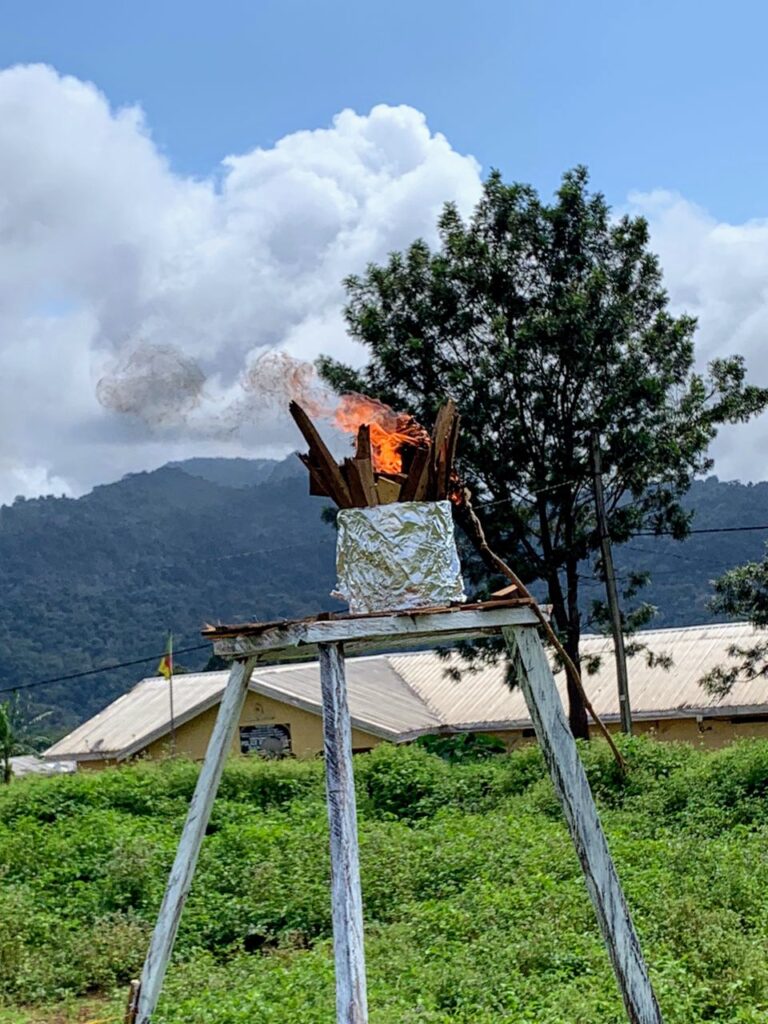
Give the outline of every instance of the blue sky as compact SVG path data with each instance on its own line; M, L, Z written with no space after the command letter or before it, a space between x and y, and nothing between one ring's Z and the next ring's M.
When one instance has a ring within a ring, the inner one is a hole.
M507 177L529 181L549 192L564 168L582 161L591 167L594 184L619 204L631 190L661 187L680 192L721 219L736 221L768 215L768 137L764 129L768 82L765 40L768 36L768 6L755 2L613 2L552 0L466 3L392 0L388 3L226 0L115 4L101 0L31 1L3 6L0 65L40 61L97 84L114 104L141 103L157 144L179 173L209 174L225 154L269 145L288 132L325 125L344 106L365 112L376 103L407 103L424 112L432 129L445 132L455 150L474 154L484 167L499 166Z
M745 355L751 380L768 387L768 137L762 127L768 94L768 7L752 2L518 0L514 2L291 0L165 0L128 4L97 0L29 0L0 6L0 504L19 493L81 493L95 483L190 455L282 455L296 442L284 408L285 364L260 361L277 350L306 364L322 353L361 363L366 353L346 334L343 279L421 236L435 242L435 222L445 199L469 215L490 166L549 195L565 169L584 162L613 206L646 215L674 310L698 317L697 366L732 352ZM724 430L712 449L723 478L768 479L768 415L753 423ZM164 382L159 391L143 393L144 380ZM204 378L202 394L184 389Z

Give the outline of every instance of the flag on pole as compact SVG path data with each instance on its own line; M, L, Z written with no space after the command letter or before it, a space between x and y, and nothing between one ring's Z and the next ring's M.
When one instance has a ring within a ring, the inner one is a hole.
M167 650L161 659L158 665L157 670L159 674L164 676L166 679L170 679L173 674L173 659L172 634L169 632Z

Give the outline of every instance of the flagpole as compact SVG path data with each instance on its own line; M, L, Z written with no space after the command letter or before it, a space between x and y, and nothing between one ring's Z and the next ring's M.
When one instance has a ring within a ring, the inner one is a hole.
M173 639L172 632L169 631L168 647L169 661L169 674L168 678L169 686L170 716L170 724L171 728L170 737L170 744L171 756L175 756L176 750L176 736L173 693Z

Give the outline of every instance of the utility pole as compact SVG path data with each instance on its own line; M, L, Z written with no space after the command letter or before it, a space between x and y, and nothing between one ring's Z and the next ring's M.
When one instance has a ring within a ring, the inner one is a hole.
M610 616L614 643L621 725L622 732L632 734L632 722L626 657L610 537L608 530L603 488L600 442L598 432L594 429L591 434L591 448L593 471L594 493L598 530L600 538L607 600Z

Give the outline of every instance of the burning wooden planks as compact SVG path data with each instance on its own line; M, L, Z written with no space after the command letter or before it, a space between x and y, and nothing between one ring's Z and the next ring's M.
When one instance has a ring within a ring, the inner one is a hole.
M355 453L337 464L308 415L296 401L290 403L290 412L309 447L308 453L298 455L310 473L310 493L329 497L341 508L369 507L401 501L439 501L450 497L458 484L454 468L460 418L454 402L449 399L438 412L431 436L412 417L397 414L397 426L393 429L375 419L357 425Z

